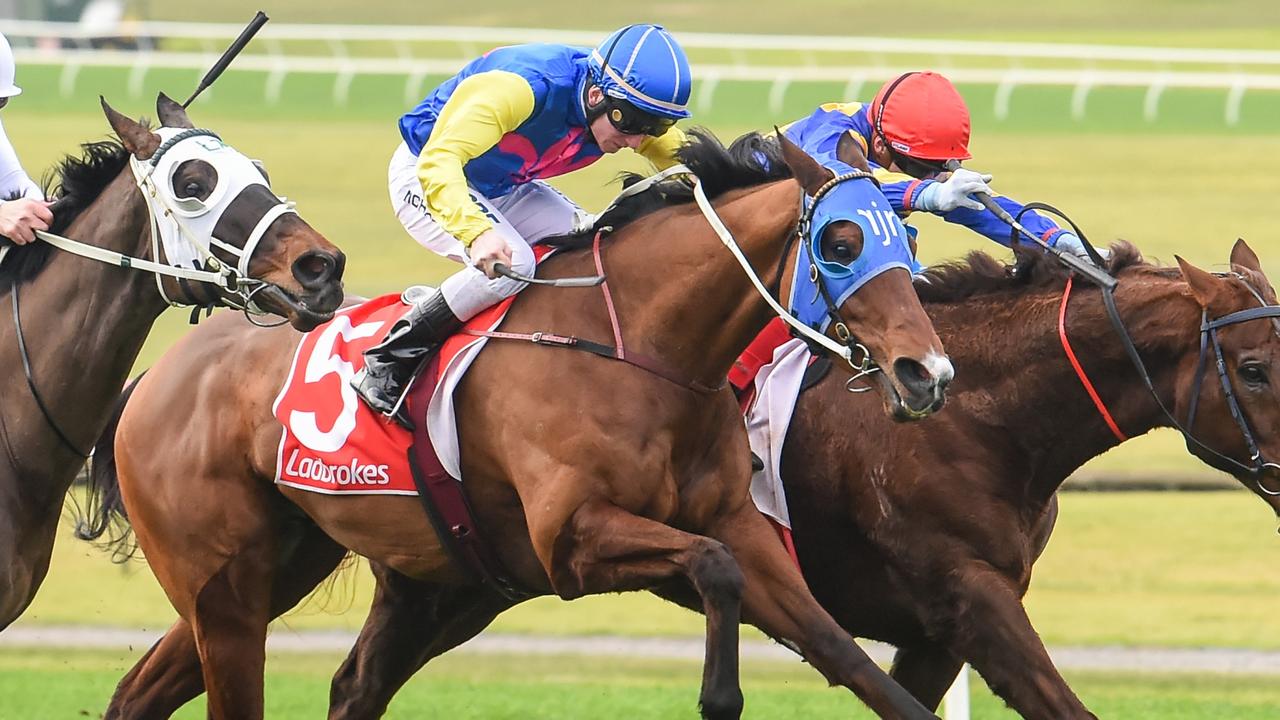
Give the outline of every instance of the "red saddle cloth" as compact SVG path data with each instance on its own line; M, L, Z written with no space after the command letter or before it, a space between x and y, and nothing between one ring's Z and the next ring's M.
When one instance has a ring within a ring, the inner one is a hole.
M325 494L379 494L418 495L410 465L409 453L415 435L364 404L349 385L352 376L364 366L363 352L379 342L409 307L398 295L386 295L338 312L331 321L302 336L285 382L273 405L273 413L283 428L276 466L276 483ZM424 432L426 405L440 377L439 368L447 367L452 357L480 338L461 333L449 339L417 379L408 399L410 415L419 427L418 457L435 454ZM468 321L466 328L488 329L494 326L510 307L512 297Z

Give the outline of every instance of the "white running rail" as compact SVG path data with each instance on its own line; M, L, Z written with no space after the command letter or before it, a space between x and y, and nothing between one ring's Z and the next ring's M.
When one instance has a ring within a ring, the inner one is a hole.
M714 105L716 89L722 81L749 81L767 84L766 101L771 111L781 111L789 87L798 82L843 83L842 99L855 99L873 91L877 84L911 68L934 67L961 84L996 85L993 111L997 118L1007 118L1013 91L1024 86L1063 86L1072 88L1071 115L1083 120L1091 90L1103 87L1145 88L1142 116L1149 122L1157 119L1161 95L1171 87L1225 90L1223 115L1226 125L1236 125L1246 92L1280 90L1280 51L1107 46L1098 45L927 40L865 37L680 33L679 38L690 54L698 81L693 106L703 113ZM284 80L290 73L333 75L333 103L344 106L352 80L359 75L404 76L404 102L418 101L427 77L452 74L467 60L495 46L526 42L557 42L591 45L604 36L602 32L519 28L280 24L265 26L253 44L237 60L232 70L268 73L264 100L277 103ZM76 76L83 67L129 67L129 89L139 91L152 68L204 70L243 28L233 24L154 22L122 22L113 28L33 21L0 20L0 30L11 40L18 64L60 66L60 89L65 97L74 93Z

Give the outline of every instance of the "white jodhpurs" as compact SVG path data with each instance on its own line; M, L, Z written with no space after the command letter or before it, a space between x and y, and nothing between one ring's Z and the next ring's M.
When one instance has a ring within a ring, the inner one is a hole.
M465 321L483 310L520 291L526 284L505 278L489 279L481 271L470 264L463 244L440 226L429 213L422 196L422 188L416 172L417 157L402 142L393 155L388 170L389 194L395 213L409 234L420 244L430 250L467 266L445 280L440 287L446 302L458 318ZM532 245L546 238L570 232L581 209L561 193L543 182L533 181L518 187L509 194L496 198L486 198L471 188L471 199L478 204L506 240L512 252L512 270L523 275L534 275L535 265Z

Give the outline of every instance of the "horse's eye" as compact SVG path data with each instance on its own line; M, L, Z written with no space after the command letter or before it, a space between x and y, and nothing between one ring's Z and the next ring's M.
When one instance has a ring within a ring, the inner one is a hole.
M1240 366L1237 371L1238 376L1247 384L1257 386L1265 385L1268 381L1267 373L1265 368L1261 363L1251 362Z
M186 184L184 189L186 197L196 197L200 194L201 187L199 183L193 181Z
M852 258L852 253L847 243L840 242L833 245L833 254L837 259L844 260L848 260Z

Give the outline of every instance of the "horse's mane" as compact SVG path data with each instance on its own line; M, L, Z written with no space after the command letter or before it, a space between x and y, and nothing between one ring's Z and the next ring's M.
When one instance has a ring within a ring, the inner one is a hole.
M49 232L62 234L75 220L123 170L130 154L117 140L104 140L82 144L81 156L65 156L44 179L47 197L57 200L53 207L54 219ZM29 281L43 270L55 249L45 242L36 242L21 246L12 246L0 267L0 293L6 293L13 285ZM9 245L8 240L0 240L0 244Z
M982 251L971 252L963 259L932 266L923 273L926 281L916 281L915 286L922 303L955 303L976 297L1005 292L1022 293L1051 288L1060 292L1069 272L1065 266L1038 249L1018 246L1015 250L1016 263L1008 266ZM1137 248L1130 243L1122 241L1112 244L1106 266L1111 275L1132 272L1166 273L1170 270L1146 262Z
M694 128L688 132L688 142L677 151L677 159L698 177L708 198L713 199L729 191L793 177L792 172L783 158L780 145L773 139L754 132L738 137L727 149L714 134L704 128ZM641 217L662 208L694 201L692 186L685 178L678 177L663 181L642 192L624 199L597 220L595 228L612 227L615 231ZM549 239L550 243L564 247L579 247L591 241L592 232ZM622 173L623 187L629 187L646 176L634 173Z

